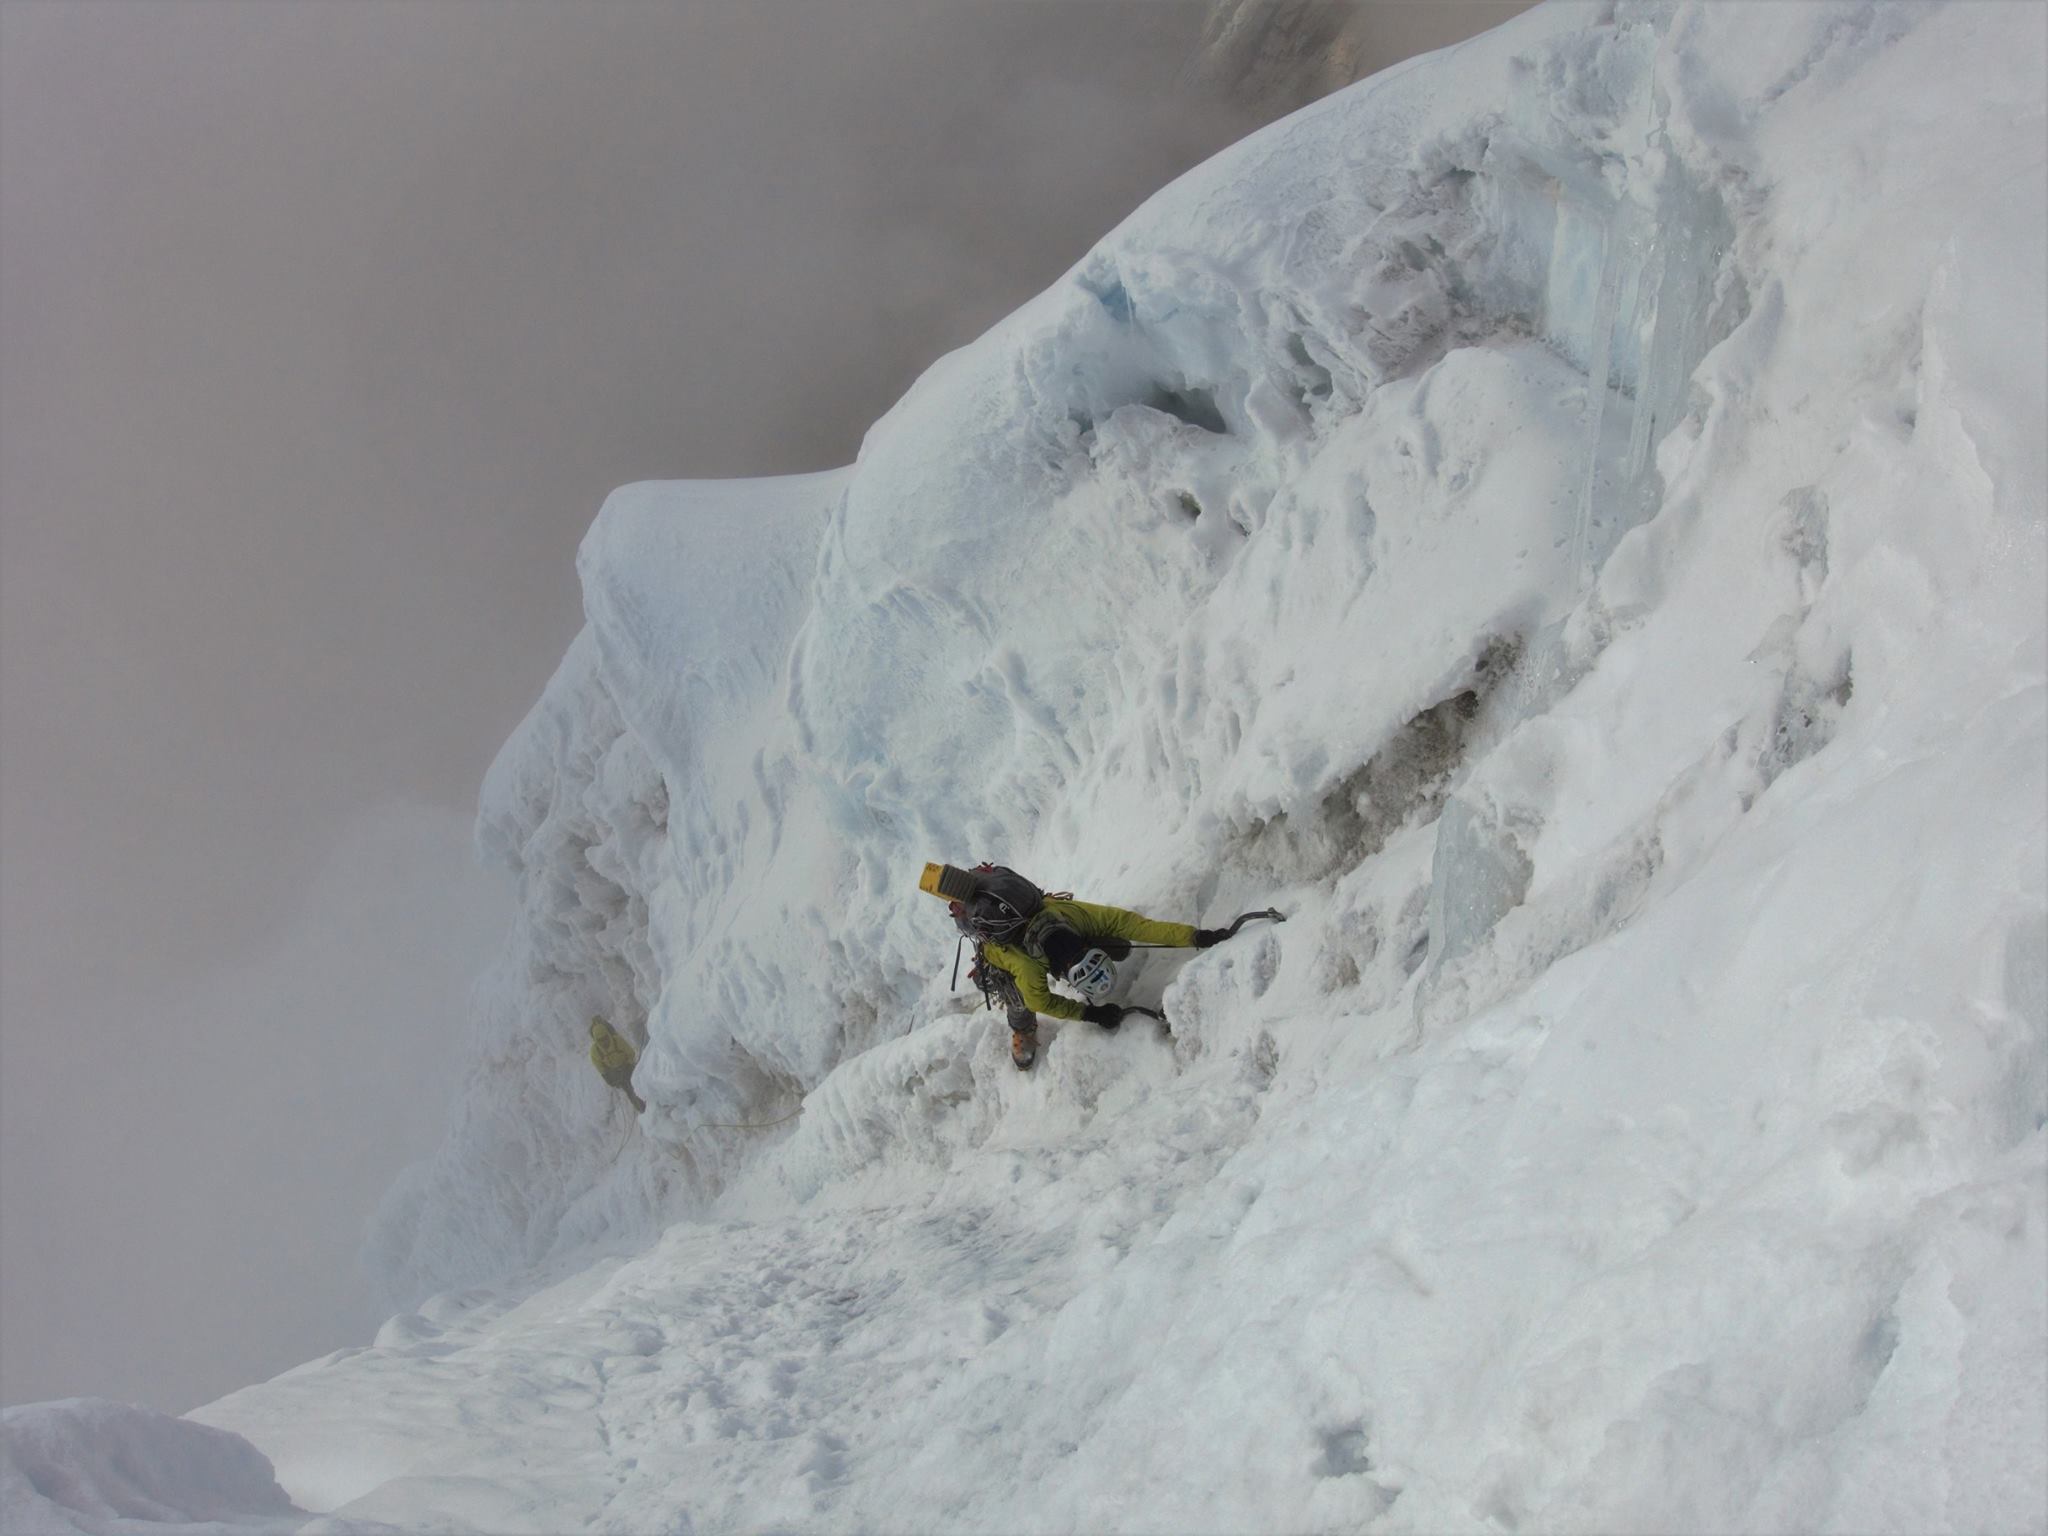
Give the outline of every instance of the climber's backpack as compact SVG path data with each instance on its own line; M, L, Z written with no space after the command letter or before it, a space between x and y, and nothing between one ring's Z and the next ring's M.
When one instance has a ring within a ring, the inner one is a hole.
M1003 944L1014 943L1042 908L1047 893L1009 867L983 863L971 871L972 891L960 899L965 914L962 927L976 938Z
M1088 950L1088 945L1070 923L1044 909L1047 899L1070 899L1071 892L1047 892L1007 866L982 863L969 872L950 865L927 865L919 887L950 902L961 933L975 942L975 964L970 972L991 1007L997 999L991 987L1008 983L1007 1001L1023 1006L1008 972L987 959L984 948L989 942L1020 949L1063 979ZM1112 960L1126 958L1131 950L1127 941L1111 939L1098 944Z
M919 888L948 902L959 930L968 937L1000 943L1013 943L1043 907L1047 893L1009 867L983 863L968 871L950 865L927 863L919 882Z
M1018 949L1043 964L1054 975L1064 979L1091 949L1101 949L1104 959L1113 962L1128 958L1132 945L1120 938L1086 939L1066 920L1044 909L1045 901L1071 898L1071 892L1045 892L1012 869L984 863L971 872L974 893L962 901L964 916L961 929L977 940L977 954L982 943L993 942Z

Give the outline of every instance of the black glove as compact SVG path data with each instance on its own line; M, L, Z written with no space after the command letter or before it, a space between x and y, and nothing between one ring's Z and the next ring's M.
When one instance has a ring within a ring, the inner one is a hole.
M1232 936L1233 929L1203 929L1197 928L1194 935L1194 948L1205 949L1215 946Z
M1094 1023L1107 1030L1115 1030L1120 1024L1125 1010L1119 1004L1088 1004L1082 1008L1082 1017L1085 1021Z

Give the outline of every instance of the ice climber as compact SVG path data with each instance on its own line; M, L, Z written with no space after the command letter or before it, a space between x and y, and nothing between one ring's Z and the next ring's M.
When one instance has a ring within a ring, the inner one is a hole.
M961 934L975 945L971 974L990 1008L1002 1002L1011 1029L1011 1059L1020 1070L1029 1070L1037 1056L1037 1015L1089 1022L1113 1031L1130 1011L1161 1017L1152 1010L1105 1001L1115 982L1115 965L1138 947L1206 949L1234 935L1244 922L1257 918L1284 921L1275 909L1243 914L1228 928L1210 929L1159 921L1128 910L1075 900L1069 892L1047 893L1007 867L984 864L971 871L940 864L926 864L919 888L944 900ZM1082 995L1083 1001L1053 993L1048 982L1055 977Z
M644 1112L647 1106L632 1087L632 1076L637 1063L637 1054L632 1045L601 1017L593 1016L588 1030L591 1038L590 1060L606 1084L623 1092L632 1105L636 1115Z

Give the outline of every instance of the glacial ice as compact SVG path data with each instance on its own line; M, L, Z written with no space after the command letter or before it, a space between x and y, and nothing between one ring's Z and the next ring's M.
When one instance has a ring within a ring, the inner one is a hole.
M2044 44L2039 15L2008 5L1618 3L1539 6L1498 32L1315 105L1195 170L1102 241L1063 282L931 371L872 431L851 471L814 481L636 487L607 505L579 563L592 623L489 778L479 840L521 883L523 919L478 995L471 1075L447 1147L386 1206L374 1246L405 1317L378 1342L202 1410L260 1444L300 1503L411 1529L2039 1529L2048 1515L2048 1087L2042 1041L2048 898L2048 620L2039 422ZM929 858L996 858L1103 900L1206 921L1277 902L1290 921L1212 951L1133 964L1129 997L1165 1006L1173 1036L1053 1027L1027 1075L971 997L946 990L954 935L914 875ZM583 1013L610 1010L644 1043L635 1123L581 1060Z
M1424 995L1527 894L1546 813L1542 784L1514 781L1512 739L1592 666L1610 628L1592 583L1624 535L1658 510L1657 440L1682 418L1694 367L1742 315L1725 211L1667 146L1654 24L1615 25L1589 53L1547 16L1527 24L1531 53L1473 52L1502 109L1475 116L1402 71L1256 135L1135 214L1048 293L933 369L872 431L852 471L788 481L632 486L606 504L580 559L594 651L559 675L486 784L483 842L527 881L530 920L482 1007L536 1044L603 1012L639 1043L651 1157L630 1156L591 1189L580 1153L547 1148L598 1103L575 1069L515 1054L534 1132L474 1128L393 1197L374 1242L397 1299L558 1252L644 1203L703 1198L746 1164L746 1147L696 1126L769 1120L930 1007L927 916L894 900L902 871L933 855L1043 861L1128 902L1209 907L1239 894L1212 877L1219 826L1260 841L1283 879L1338 869L1439 805ZM1096 861L1079 806L1152 830L1146 865ZM1486 672L1486 700L1446 754L1410 729ZM1361 697L1343 666L1302 666L1309 657L1373 657L1381 683ZM433 1212L502 1190L454 1224L489 1243L451 1244ZM1382 803L1329 816L1350 783L1371 771ZM550 1168L514 1193L504 1168ZM1199 206L1205 233L1191 243L1183 208Z
M1498 218L1507 293L1524 302L1537 332L1584 374L1576 495L1568 506L1567 590L1554 594L1553 611L1562 614L1583 597L1623 535L1657 514L1663 489L1653 449L1685 410L1691 378L1711 346L1741 321L1739 282L1724 266L1733 231L1724 208L1671 160L1620 192L1584 168L1502 147L1496 139L1476 193ZM1540 809L1525 805L1517 816L1454 789L1441 822L1433 872L1431 971L1473 948L1526 895L1531 871L1523 845ZM1530 636L1502 727L1540 713L1582 672L1590 657L1567 658L1571 643L1559 616Z

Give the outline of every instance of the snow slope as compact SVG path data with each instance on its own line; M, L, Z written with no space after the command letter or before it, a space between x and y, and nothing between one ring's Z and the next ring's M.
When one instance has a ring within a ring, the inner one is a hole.
M443 1151L392 1194L371 1241L400 1313L378 1338L195 1413L256 1443L316 1529L1586 1529L2039 1530L2048 1519L2048 471L2043 466L2048 12L2027 5L1557 5L1316 104L1200 168L1143 207L1052 290L926 374L840 475L628 488L606 504L580 558L590 625L486 781L479 842L519 883L524 915L477 995L467 1093ZM1175 1030L1056 1028L1034 1074L1015 1073L993 1021L947 990L951 928L914 882L924 860L987 857L1096 898L1210 923L1274 900L1292 917L1208 954L1148 959L1127 995L1164 1004ZM643 1043L638 1127L581 1058L593 1011Z
M277 1484L269 1461L241 1436L137 1406L96 1399L72 1399L0 1410L0 1528L12 1533L144 1533L173 1529L281 1533L299 1530L308 1522L307 1512L294 1506Z

